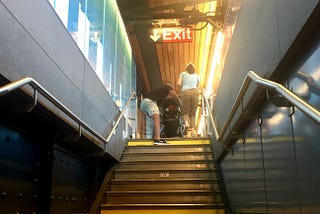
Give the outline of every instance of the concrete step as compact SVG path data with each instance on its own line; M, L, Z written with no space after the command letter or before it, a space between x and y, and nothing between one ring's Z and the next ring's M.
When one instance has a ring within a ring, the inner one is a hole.
M101 210L126 210L134 210L134 213L156 213L153 211L158 211L162 214L166 214L165 210L167 211L175 209L175 213L183 214L183 210L194 211L198 211L195 213L203 213L200 211L208 211L211 213L224 213L224 207L222 195L220 188L216 165L213 156L210 145L208 140L198 142L198 144L187 144L180 139L180 141L174 141L174 144L154 146L151 141L147 141L142 143L137 141L132 143L126 147L122 156L119 164L115 170L112 178L108 185L109 187L105 198L105 203L101 205ZM145 211L150 209L152 211Z
M184 169L170 170L166 169L156 170L155 169L146 171L147 170L127 170L117 169L114 176L115 179L125 180L136 179L152 179L156 180L165 178L178 179L217 179L217 173L215 169L209 169L199 170L200 169L182 170Z
M183 204L179 203L169 204L131 204L126 203L122 204L101 204L101 214L150 214L148 213L157 214L225 214L224 208L224 204L219 203L215 203L211 204L212 203Z
M126 146L124 152L125 154L130 153L165 153L192 152L211 152L211 146L208 144L202 144L204 145L198 144L200 145L166 145L156 146L152 145L144 146Z
M163 153L157 152L159 153L127 153L123 154L121 158L121 162L145 161L184 161L203 160L213 160L213 157L211 152L191 152L167 153Z
M151 179L147 180L146 179L140 180L141 179L126 181L128 180L111 180L111 191L140 191L147 190L145 191L158 190L220 190L220 186L218 180L200 179L196 180L184 179L167 179L165 178L161 180L157 179L155 180Z
M119 203L120 204L124 203L135 204L179 204L197 204L197 203L201 204L205 203L206 204L212 204L217 203L219 204L223 202L220 190L211 191L205 190L162 190L158 191L154 190L155 191L107 191L106 194L107 195L106 200L106 204L115 204Z
M213 161L201 160L200 161L196 160L197 161L151 161L147 162L145 161L125 162L121 162L117 169L130 171L131 170L135 171L138 170L161 170L165 171L168 170L195 170L195 169L199 170L216 169L216 165Z
M168 139L164 139L167 141L168 145L173 146L178 145L176 146L195 145L210 145L210 139L208 138L166 138ZM127 145L130 146L154 146L153 143L153 139L130 139Z
M110 204L111 205L102 204L100 214L157 214L223 214L225 213L224 209L223 204L165 204L161 205L157 204L138 204L140 205L132 204L114 204L116 205Z

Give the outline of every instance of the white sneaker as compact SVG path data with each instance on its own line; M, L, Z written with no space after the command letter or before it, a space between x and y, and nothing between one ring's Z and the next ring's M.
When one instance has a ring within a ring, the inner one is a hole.
M154 140L154 145L167 145L166 141L164 140Z

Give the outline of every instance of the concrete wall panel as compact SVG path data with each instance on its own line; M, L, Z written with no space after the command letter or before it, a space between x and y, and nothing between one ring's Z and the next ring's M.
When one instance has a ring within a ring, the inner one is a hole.
M313 10L315 6L319 1L317 0L307 0L309 1L301 0L285 0L280 1L275 1L275 9L278 28L280 45L281 57L284 55L296 37L298 33Z
M23 1L20 0L16 1L3 1L7 8L17 21L24 29L29 36L39 45L48 56L65 75L79 88L81 88L83 83L83 65L84 57L73 40L72 38L64 27L62 27L62 23L51 6L48 1L34 0L36 1Z

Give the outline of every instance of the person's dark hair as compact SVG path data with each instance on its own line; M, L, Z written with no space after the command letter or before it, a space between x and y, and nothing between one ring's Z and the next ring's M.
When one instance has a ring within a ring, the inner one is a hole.
M186 70L189 74L194 74L195 73L195 69L193 64L192 63L189 63L188 65L187 63Z

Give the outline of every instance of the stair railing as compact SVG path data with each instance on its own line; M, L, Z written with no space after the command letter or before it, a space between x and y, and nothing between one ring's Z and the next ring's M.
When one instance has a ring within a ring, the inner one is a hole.
M206 107L209 114L209 119L210 119L213 130L215 137L217 140L220 139L220 135L218 129L217 123L215 118L216 118L213 114L213 109L212 109L208 99L205 95L206 93L204 89L202 89L202 100L205 102L202 102L202 108Z
M119 122L120 122L121 118L123 117L124 113L130 104L131 100L136 99L136 103L137 101L135 92L132 92L132 93L124 107L120 113L120 114L114 124L107 138L108 143L113 133L117 127ZM134 131L135 133L137 132L135 131ZM135 127L137 127L136 125ZM136 105L137 107L137 104Z
M132 92L132 93L124 108L122 110L115 123L114 123L112 128L107 138L106 139L99 134L88 125L84 122L72 112L50 93L36 81L32 78L30 77L26 77L19 80L10 83L1 87L0 88L0 96L2 96L11 92L26 85L30 85L34 90L34 103L32 108L34 108L37 104L37 95L38 91L41 94L58 108L72 119L78 123L79 127L79 136L81 136L81 133L82 127L84 128L97 138L102 142L105 144L105 152L106 150L106 145L110 140L111 137L123 115L129 104L132 99L136 97L135 92Z
M204 96L205 94L204 89L202 93L207 107L209 109L209 113L211 124L212 124L216 140L220 142L223 138L227 130L230 130L230 124L233 119L236 112L239 107L242 103L243 98L247 91L252 81L256 83L258 86L263 87L274 90L280 94L292 104L302 111L306 115L314 121L320 125L320 112L315 108L288 89L282 85L278 83L262 78L252 71L249 71L246 76L243 82L238 95L232 107L228 117L225 122L220 132L219 133L217 123L213 114L211 112L215 110L210 107L208 99ZM219 160L222 160L224 155L228 152L225 144L224 153L220 155Z

